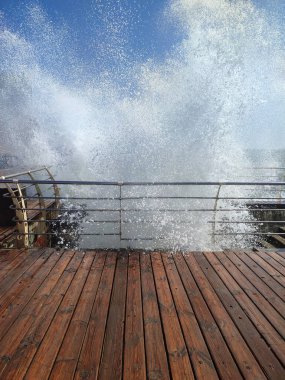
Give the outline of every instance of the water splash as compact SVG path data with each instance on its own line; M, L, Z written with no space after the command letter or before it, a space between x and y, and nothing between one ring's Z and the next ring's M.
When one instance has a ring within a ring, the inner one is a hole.
M167 54L164 60L149 59L142 61L129 51L128 32L133 15L121 7L119 16L111 1L104 7L100 1L101 25L108 37L98 44L98 35L88 35L91 59L87 62L78 57L68 25L55 25L38 5L31 5L23 10L24 30L13 31L8 27L3 14L0 32L0 120L1 144L18 156L20 162L28 166L50 164L55 167L59 178L110 180L215 180L232 179L236 170L249 165L244 148L254 146L260 135L266 135L267 127L263 121L276 110L281 114L285 111L284 49L276 20L269 14L256 8L251 1L235 0L172 0L165 7L164 18L176 26L181 39ZM187 233L175 230L168 236L174 246L180 241L187 247L191 233L188 227ZM280 120L274 119L277 125L269 125L276 139L267 140L268 148L281 140ZM88 20L96 16L90 12Z
M46 163L58 166L61 175L83 178L112 179L203 179L211 177L220 178L229 176L228 167L246 165L241 138L243 128L249 128L252 118L256 118L255 110L275 100L285 82L279 82L284 56L279 33L265 13L259 10L250 2L238 1L174 0L165 8L165 14L180 30L183 37L163 62L149 61L142 63L132 58L124 68L132 93L122 92L114 78L109 66L91 78L90 74L76 58L67 27L54 25L38 5L29 7L25 17L29 28L29 37L12 31L5 25L5 14L0 36L1 72L1 89L0 102L2 143L10 148L27 166ZM125 31L128 16L121 11L125 18L120 30L115 19L115 12L111 9L109 13L104 15L104 21L113 37L109 41L108 55L117 56L120 63L129 61L122 38Z

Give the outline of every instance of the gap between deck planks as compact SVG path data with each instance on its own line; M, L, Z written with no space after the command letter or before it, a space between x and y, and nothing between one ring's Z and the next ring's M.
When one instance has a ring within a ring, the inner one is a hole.
M0 257L0 379L53 379L107 379L143 380L180 379L285 379L285 301L285 258L277 252L261 251L242 251L171 253L132 251L57 251L50 249L2 251Z

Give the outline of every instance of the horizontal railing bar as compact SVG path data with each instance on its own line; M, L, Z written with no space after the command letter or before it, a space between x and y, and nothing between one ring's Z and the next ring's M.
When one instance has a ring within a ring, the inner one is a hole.
M217 223L224 224L222 223L231 224L277 224L275 223L281 224L285 224L285 220L281 221L207 221L207 223L213 224Z
M122 241L147 241L162 240L167 239L164 237L155 237L153 238L121 238Z
M56 197L56 200L120 200L120 198L110 197ZM9 198L16 198L35 199L43 199L41 200L50 199L55 199L55 196L38 196L40 197L34 196L22 197L10 196L10 194L8 192L2 196L8 197L6 194L8 194L9 196ZM128 199L130 198L125 198ZM274 199L276 198L271 198Z
M71 209L53 208L16 208L13 206L11 207L10 205L10 209L16 210L19 211L19 210L26 211L52 211L71 212L80 212L84 211L89 212L93 211L104 212L110 211L113 212L118 212L121 210L119 209Z
M9 179L20 176L27 175L30 173L32 174L33 173L45 170L50 167L43 167L41 168L35 169L22 172L0 177L1 178L7 180L5 179Z
M190 199L209 200L213 200L218 199L214 196L169 196L142 196L140 197L122 197L121 199L122 201L127 200L136 200L153 199L157 200L162 199ZM56 197L57 200L111 200L115 200L119 201L121 198L113 197ZM219 197L218 200L280 200L280 198L272 197ZM2 197L12 198L16 198L18 199L23 198L27 200L32 199L43 199L41 200L55 199L55 196L16 196L12 196L8 193L4 193Z
M137 224L146 223L155 224L159 224L164 223L164 220L157 221L155 220L121 220L123 221L117 220L82 220L81 223L90 223L90 224L94 223L98 224L99 223L117 223L130 224L128 223ZM230 224L281 224L285 224L285 220L281 221L207 221L207 223L212 224L225 224L223 223ZM61 222L63 223L71 221L67 221L59 219L28 219L27 222ZM184 224L193 223L193 221L182 221L178 220L176 221L168 221L163 225L167 226L169 224ZM12 221L19 223L25 223L26 221L22 221L12 217Z
M240 169L243 170L245 169L250 170L262 170L269 169L280 170L278 169L283 170L285 170L285 167L247 167Z
M19 236L19 235L24 236L24 235L45 236L54 236L59 237L62 235L69 235L70 237L70 232L62 233L64 232L56 233L32 233L30 232L24 233L17 232L13 234ZM101 233L103 234L95 233L80 233L76 232L76 236L120 236L120 234L118 233Z
M164 237L157 237L153 238L122 238L119 240L132 241L143 241L162 240L166 238ZM57 235L58 234L52 233L42 233L38 234L34 233L16 233L16 235L22 235L20 236L27 235L32 235L41 236L52 235L58 237L60 237L60 235L69 235L69 233L61 233ZM87 233L78 233L75 235L80 236L120 236L120 234L110 233L111 234L105 233L106 234Z
M257 209L259 208L251 209L246 208L240 209L242 208L228 209L219 209L221 208L217 209L170 209L122 209L122 211L126 212L133 211L137 212L138 211L150 211L169 212L191 212L195 211L204 212L202 211L209 212L216 211L220 212L224 211L228 212L229 211L255 211L276 211L274 210L281 211L285 210L285 209Z
M275 188L267 189L267 190L264 188L263 187L262 192L265 193L267 191L267 192L272 193L283 193L285 192L285 188L283 189L279 188ZM245 188L245 187L241 190L245 191L249 192L247 193L253 192L253 193L257 191L258 190L255 188ZM261 190L260 188L258 191L260 192ZM279 197L278 197L279 199L281 198Z
M161 224L165 221L161 220L162 221L149 220L134 220L136 221L130 220L121 220L123 221L117 220L107 220L109 221L103 220L83 220L79 222L86 223L91 223L89 224L95 223L97 224L102 223L104 224L109 223L136 224L148 223L151 224ZM66 220L68 221L57 219L47 219L49 220L43 219L44 220L38 219L28 219L27 221L30 222L58 222L67 223L71 221ZM166 226L169 224L190 224L194 222L192 221L166 221L168 222L163 225ZM26 221L21 221L14 218L12 218L12 220L18 223L25 223Z
M256 174L255 179L260 178L278 178L281 176L279 175L257 175ZM233 178L253 178L253 176L251 175L240 175L236 176L231 177Z
M281 224L285 223L284 219L283 221L227 221L208 221L206 222L210 224L217 223L224 224L222 223L233 224L273 224L278 223L276 224ZM121 223L126 224L140 224L144 223L157 224L162 224L165 222L162 220L158 221L154 220L122 220ZM81 222L89 224L96 223L96 224L103 223L103 224L110 223L120 223L120 220L94 220L96 221L90 220L86 220L81 221ZM28 219L27 222L58 222L65 223L70 222L65 220L55 219L43 220L39 219ZM187 221L182 221L178 220L176 221L168 221L163 225L167 226L169 224L190 224L195 222L189 220ZM13 217L13 221L17 223L25 223L26 221L15 220Z
M118 211L127 212L142 212L140 211L149 212L193 212L197 211L202 212L213 212L213 211L221 212L240 211L238 212L245 211L251 212L256 211L285 211L285 208L263 208L265 209L257 208L249 208L251 209L246 208L240 209L241 208L227 209L171 209L72 209L50 208L15 208L13 205L9 207L14 210L31 211L51 211L74 212L84 211L89 212L120 212Z
M8 179L0 179L0 183L19 183L30 184L34 183L41 184L49 184L72 185L83 185L112 186L191 186L241 186L245 185L260 186L285 186L285 182L238 182L226 181L222 182L218 181L197 181L165 182L127 182L89 181L62 180L58 181L50 180L30 180L12 179L6 178Z
M229 233L226 232L222 233L214 233L214 235L249 235L253 236L256 235L260 236L265 235L265 236L278 235L285 235L285 233L281 233L267 232L261 233L263 232L237 232Z
M21 221L14 218L12 218L12 220L18 223L33 222L54 222L68 223L72 223L72 221L66 220L61 220L60 218L56 219L29 219ZM85 220L79 222L88 223L120 223L120 220L115 220L117 221L112 220L104 221L84 221Z
M285 235L285 233L263 232L265 233L259 232L234 232L232 233L222 232L220 233L214 233L214 235L250 235L252 236L257 235L261 235L270 236L277 235L281 236ZM23 233L17 232L13 234L18 236L21 235L27 235L44 236L46 235L59 237L62 235L69 235L70 237L70 232L62 233L33 233L27 232L29 233ZM76 233L76 236L120 236L120 234L118 233L101 233L103 234L97 233ZM150 240L169 239L167 238L169 237L165 236L162 238L163 237L143 238L123 238L122 236L121 240Z

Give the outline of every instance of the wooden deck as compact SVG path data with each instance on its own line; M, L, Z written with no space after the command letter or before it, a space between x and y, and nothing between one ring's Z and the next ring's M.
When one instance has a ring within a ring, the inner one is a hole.
M162 254L158 253L99 251L76 252L43 249L24 251L0 251L0 379L6 379L105 379L109 380L124 379L175 379L179 380L192 379L285 379L285 349L285 254L281 252L228 251L217 253Z

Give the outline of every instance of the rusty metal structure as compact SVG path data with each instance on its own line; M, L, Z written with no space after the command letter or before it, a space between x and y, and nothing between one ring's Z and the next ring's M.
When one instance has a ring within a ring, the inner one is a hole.
M54 182L54 178L48 166L31 170L26 170L1 176L1 181L7 189L6 193L2 192L2 198L10 199L11 203L9 207L14 210L14 219L6 221L7 226L5 228L5 220L0 228L0 244L2 248L28 248L34 245L39 246L49 246L48 241L44 234L48 231L49 225L40 221L50 219L56 218L58 214L56 210L59 206L59 187L54 183L50 186L40 185L38 181L42 180ZM28 178L32 183L26 185L20 182ZM49 199L45 199L46 195Z

